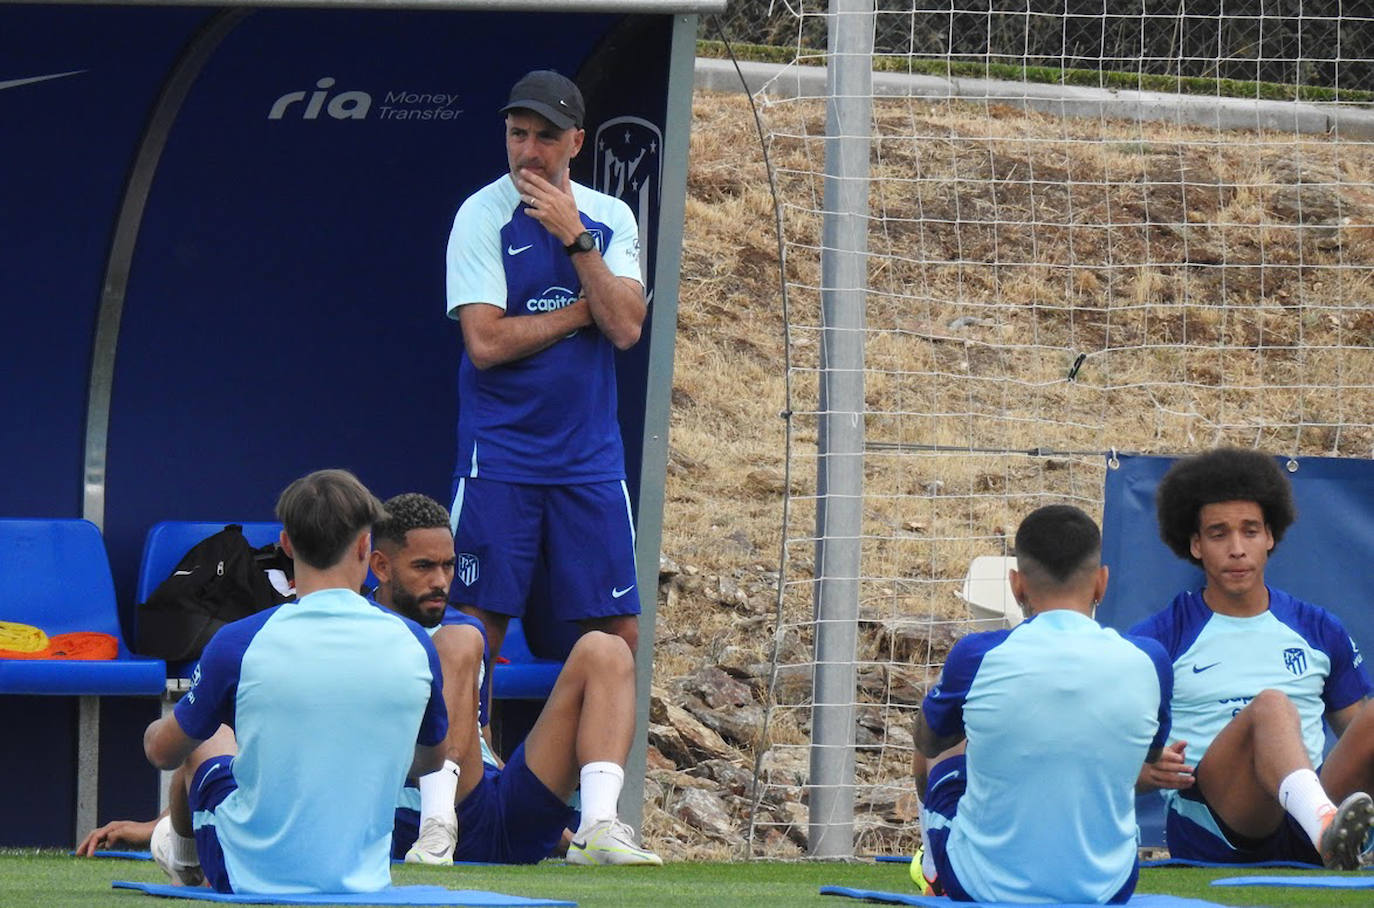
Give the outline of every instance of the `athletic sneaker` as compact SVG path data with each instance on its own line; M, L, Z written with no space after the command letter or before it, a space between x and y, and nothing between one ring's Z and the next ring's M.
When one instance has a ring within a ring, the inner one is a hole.
M457 836L457 821L436 817L429 817L424 820L418 837L413 846L407 851L404 861L409 864L452 865Z
M1367 840L1374 825L1374 799L1364 792L1355 792L1343 800L1338 808L1327 818L1319 839L1318 849L1326 868L1347 871L1360 869L1361 857L1367 846Z
M943 887L938 880L938 876L931 861L931 866L927 869L927 854L923 844L916 851L911 861L909 872L911 878L918 888L923 896L935 897L944 895Z
M565 861L570 864L586 866L599 865L647 865L658 866L663 863L659 856L635 845L633 828L616 819L598 821L588 828L577 833L569 845Z
M204 875L199 863L187 865L177 860L174 854L172 837L173 833L170 816L163 816L156 823L150 839L150 850L155 863L171 878L173 885L194 887L204 885Z

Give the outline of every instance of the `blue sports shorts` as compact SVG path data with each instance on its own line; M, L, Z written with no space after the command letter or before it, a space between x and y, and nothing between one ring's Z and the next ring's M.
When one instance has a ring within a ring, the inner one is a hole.
M1294 861L1323 866L1322 859L1301 825L1287 812L1276 831L1265 838L1253 839L1243 837L1229 828L1207 803L1200 790L1195 785L1178 793L1180 799L1205 808L1220 835L1173 809L1167 809L1165 839L1171 857L1218 863L1256 863L1274 861Z
M459 838L454 861L512 864L533 864L551 855L573 817L573 809L544 785L526 765L523 742L503 768L485 767L484 779L457 805Z
M207 881L217 892L234 893L225 865L223 852L217 837L217 828L212 822L200 822L202 813L212 813L238 785L232 771L233 755L221 755L204 760L193 776L188 794L188 801L194 824L194 837L201 867Z
M521 484L465 477L456 480L451 511L455 540L456 566L450 601L514 617L523 617L536 570L547 569L553 617L568 622L641 613L636 577L633 524L628 491L624 481L563 485Z

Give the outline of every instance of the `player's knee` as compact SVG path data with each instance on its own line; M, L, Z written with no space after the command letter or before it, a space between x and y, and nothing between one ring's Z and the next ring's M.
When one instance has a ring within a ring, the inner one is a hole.
M1259 720L1284 720L1299 721L1296 707L1286 694L1276 689L1264 689L1252 699L1246 708Z
M629 644L623 637L607 631L592 630L585 633L578 639L569 656L569 662L575 660L594 666L599 673L617 672L629 674L633 673L634 665L633 654Z
M481 632L471 625L446 625L438 629L432 639L440 659L441 666L445 672L476 671L483 657L484 646Z

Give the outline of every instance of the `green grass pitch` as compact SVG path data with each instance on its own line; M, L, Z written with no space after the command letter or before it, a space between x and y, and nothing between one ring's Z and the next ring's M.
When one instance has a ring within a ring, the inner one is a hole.
M905 865L892 863L766 862L729 863L671 863L661 868L574 868L551 862L532 867L442 867L394 866L392 875L397 884L427 884L575 901L586 908L635 908L695 908L699 907L825 905L835 908L864 903L818 894L822 884L912 893ZM78 859L59 852L0 850L0 904L8 908L66 908L70 906L111 906L161 908L205 903L161 901L140 893L109 888L113 879L165 882L165 878L152 862L108 859ZM1144 870L1138 891L1168 893L1227 905L1284 908L1352 908L1371 904L1371 890L1289 890L1270 888L1213 888L1207 884L1216 877L1242 875L1237 871L1167 868ZM1293 871L1266 870L1251 872L1275 875Z

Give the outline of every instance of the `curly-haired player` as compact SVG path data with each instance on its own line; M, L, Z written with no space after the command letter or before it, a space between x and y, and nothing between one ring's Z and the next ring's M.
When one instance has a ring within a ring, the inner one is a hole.
M1256 450L1222 448L1177 461L1159 484L1156 501L1161 537L1177 555L1201 567L1206 577L1202 590L1180 592L1169 606L1130 631L1162 642L1173 664L1173 736L1159 762L1143 767L1138 790L1162 790L1167 804L1166 840L1173 857L1222 862L1294 860L1347 870L1359 867L1374 823L1374 802L1366 792L1374 783L1374 712L1364 708L1372 688L1357 647L1338 619L1321 608L1266 585L1263 573L1270 554L1296 517L1289 482L1274 458ZM1323 763L1323 717L1341 738Z

